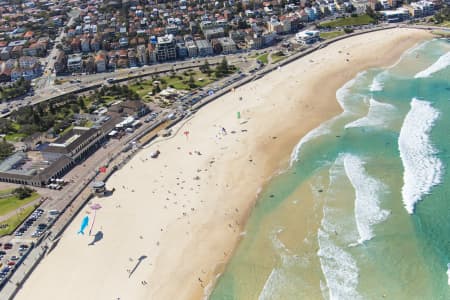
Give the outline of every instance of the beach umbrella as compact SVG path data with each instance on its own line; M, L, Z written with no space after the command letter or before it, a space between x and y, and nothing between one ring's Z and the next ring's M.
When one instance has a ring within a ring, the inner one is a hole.
M104 166L103 166L99 168L99 171L102 173L106 173L107 168Z
M101 207L101 205L97 203L90 206L90 207L93 211L94 209L94 215L90 230L89 231L89 235L91 235L91 232L93 228L95 221L96 215L96 211L100 209Z
M186 137L187 138L188 138L189 132L190 131L184 131L183 133Z

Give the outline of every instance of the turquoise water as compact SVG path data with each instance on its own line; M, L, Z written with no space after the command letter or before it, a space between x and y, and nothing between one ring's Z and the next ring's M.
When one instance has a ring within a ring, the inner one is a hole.
M337 97L344 110L342 114L326 122L303 138L293 152L291 167L273 180L263 191L247 225L244 237L225 271L220 277L209 299L381 299L450 299L449 277L447 265L450 261L450 175L447 171L450 159L450 42L441 39L426 42L408 50L394 66L384 69L373 69L360 73L337 92Z

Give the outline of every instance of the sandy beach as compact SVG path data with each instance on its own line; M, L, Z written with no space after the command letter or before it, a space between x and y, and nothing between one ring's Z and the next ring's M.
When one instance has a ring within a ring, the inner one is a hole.
M93 213L87 206L75 219L65 232L57 247L43 260L24 285L15 299L201 299L212 286L215 278L224 268L238 242L246 220L257 199L257 193L274 174L288 166L291 152L301 137L324 121L340 113L341 109L336 100L335 91L361 71L371 67L391 65L396 62L405 50L431 36L423 31L408 29L393 29L353 37L330 45L236 90L231 92L203 108L192 118L174 127L176 135L164 141L157 141L141 151L123 168L114 174L106 184L109 189L115 188L115 193L109 197L92 199L91 203L99 203L102 207L97 213L92 235L76 235L83 217L88 213L92 221ZM150 154L157 149L162 153L157 159L150 158Z

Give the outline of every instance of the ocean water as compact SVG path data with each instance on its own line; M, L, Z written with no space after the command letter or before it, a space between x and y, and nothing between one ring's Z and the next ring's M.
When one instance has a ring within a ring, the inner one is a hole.
M290 167L274 179L262 192L245 230L245 234L228 266L219 279L209 298L213 300L252 299L450 299L450 175L448 171L450 159L450 42L443 39L436 39L421 44L405 52L398 62L389 68L368 70L359 74L336 92L337 99L344 110L342 114L324 123L304 137L293 150Z

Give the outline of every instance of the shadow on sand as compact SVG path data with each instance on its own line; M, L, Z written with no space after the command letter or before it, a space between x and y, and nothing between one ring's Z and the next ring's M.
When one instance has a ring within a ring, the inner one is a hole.
M102 240L103 236L103 232L101 231L99 231L95 234L94 239L91 243L87 244L90 246L95 245L95 243L96 243L101 240Z
M133 269L131 270L129 274L129 279L135 271L143 260L147 258L147 256L145 255L141 255L143 256L139 257L137 262Z

